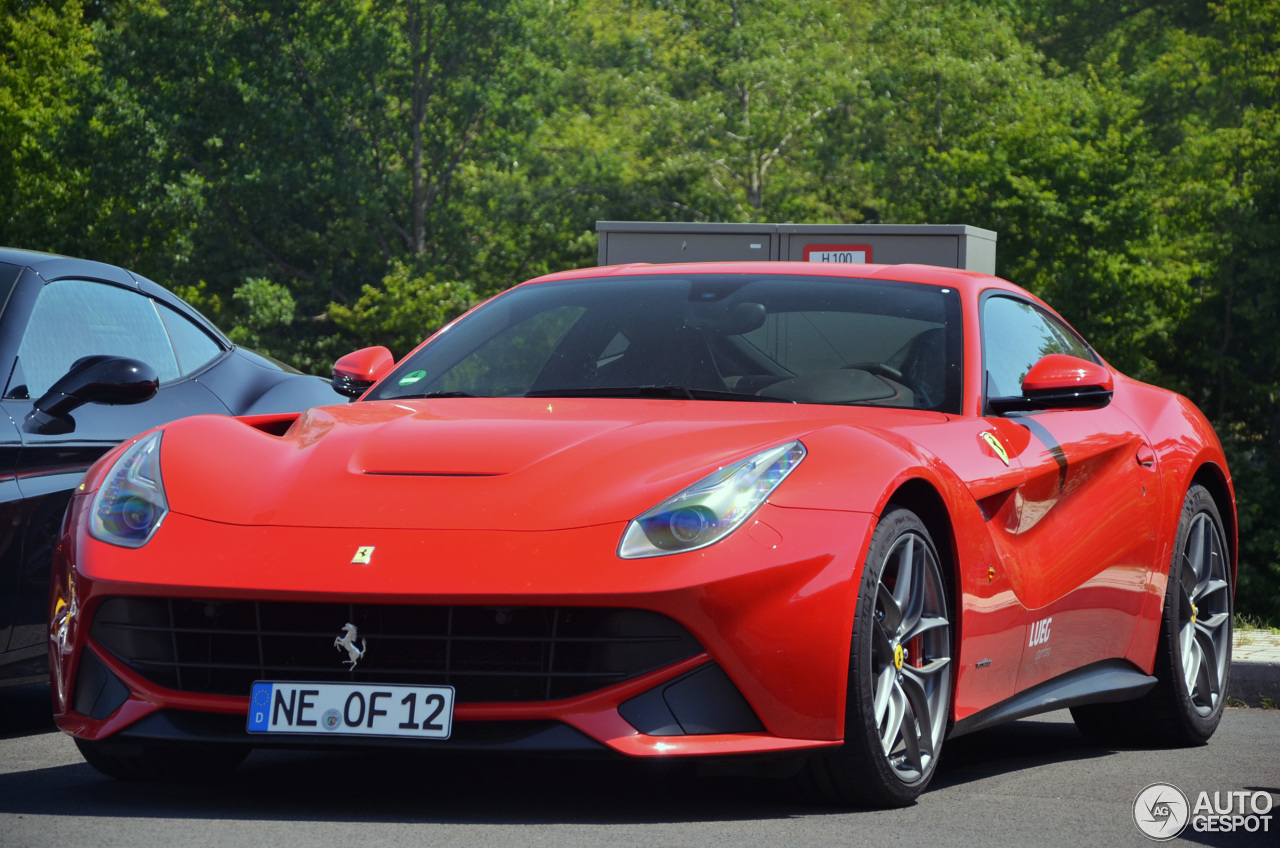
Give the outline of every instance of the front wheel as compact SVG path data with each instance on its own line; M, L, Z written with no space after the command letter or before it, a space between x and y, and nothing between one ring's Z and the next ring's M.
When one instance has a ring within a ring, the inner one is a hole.
M935 771L947 725L952 685L952 638L946 589L936 550L925 526L915 514L902 508L887 512L875 530L860 586L851 645L844 746L812 758L802 779L828 801L843 805L860 804L882 807L902 807L914 801L926 787Z

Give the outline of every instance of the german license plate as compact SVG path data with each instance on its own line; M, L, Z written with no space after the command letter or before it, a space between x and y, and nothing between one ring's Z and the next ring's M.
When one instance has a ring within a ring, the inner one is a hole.
M247 730L252 733L299 733L404 737L446 739L451 735L454 689L450 686L427 686L257 681L252 685Z

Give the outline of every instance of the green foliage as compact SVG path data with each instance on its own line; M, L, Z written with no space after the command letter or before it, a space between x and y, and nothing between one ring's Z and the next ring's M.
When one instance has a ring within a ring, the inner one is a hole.
M335 324L370 345L386 346L399 356L405 355L427 337L474 305L478 299L476 292L464 282L454 281L439 282L429 273L415 276L406 265L396 263L379 286L366 285L357 301L351 306L331 304L329 314Z
M171 285L171 290L217 325L222 326L227 326L229 322L224 321L224 305L222 297L218 294L210 292L208 284L204 281L199 281L191 285Z
M57 152L59 136L71 132L77 113L77 91L94 84L97 73L92 35L79 1L31 2L24 0L0 0L0 152L0 243L36 248L51 247L43 232L68 225L83 187L83 174L63 168Z
M1280 467L1280 452L1274 430L1261 434L1251 433L1234 423L1222 436L1237 495L1240 547L1240 557L1237 584L1237 608L1275 626L1280 626L1280 531L1275 522L1276 508L1280 501L1280 486L1277 482L1275 470Z
M250 278L236 289L232 298L239 319L229 333L229 338L235 343L261 349L270 339L288 331L295 319L296 303L288 288L265 278Z
M822 189L825 166L814 159L828 118L836 111L850 109L864 93L865 83L851 54L851 34L866 23L862 4L824 0L807 3L801 15L789 0L748 0L744 2L651 0L631 3L593 2L576 36L586 48L576 59L583 74L591 74L596 102L580 103L576 121L601 126L615 142L622 142L626 163L617 167L637 184L664 217L736 221L832 218L835 214Z

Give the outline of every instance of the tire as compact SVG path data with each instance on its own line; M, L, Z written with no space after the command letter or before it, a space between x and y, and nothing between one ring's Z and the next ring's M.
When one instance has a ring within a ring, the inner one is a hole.
M802 788L828 802L844 806L902 807L911 804L926 788L935 771L948 724L952 686L952 638L947 591L934 544L920 518L906 509L892 509L884 515L875 530L860 584L851 644L844 745L812 757L800 777Z
M245 758L251 749L240 745L220 745L145 743L108 740L94 742L76 738L75 742L85 760L97 770L108 776L124 780L147 781L203 782L217 778L234 770Z
M1214 733L1222 717L1228 689L1231 662L1233 602L1223 524L1215 503L1204 486L1193 485L1185 498L1171 560L1154 667L1157 684L1142 698L1131 702L1082 706L1071 709L1074 720L1086 737L1105 744L1149 744L1174 747L1204 745Z

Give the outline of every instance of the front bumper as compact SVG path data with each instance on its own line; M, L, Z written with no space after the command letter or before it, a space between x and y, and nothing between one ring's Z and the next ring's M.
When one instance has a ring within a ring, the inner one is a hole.
M677 621L702 647L698 652L593 691L552 700L457 702L454 740L421 743L436 748L576 751L596 748L632 756L705 756L801 750L838 744L842 738L849 643L856 590L874 516L860 513L763 507L748 525L712 548L648 560L624 561L613 555L622 525L534 533L493 531L403 531L222 525L171 513L151 543L139 550L116 549L86 535L83 495L73 501L55 566L50 650L56 721L68 733L93 741L111 736L242 742L256 745L379 744L302 735L283 740L244 732L249 692L240 695L185 691L149 680L89 634L95 614L106 600L120 596L277 602L633 609L649 611ZM665 704L682 701L671 687L697 673L704 683L717 676L727 682L683 701L738 699L757 720L747 732L716 732L716 722L693 722L700 730L673 733L662 712ZM367 564L351 563L357 546L374 548Z

